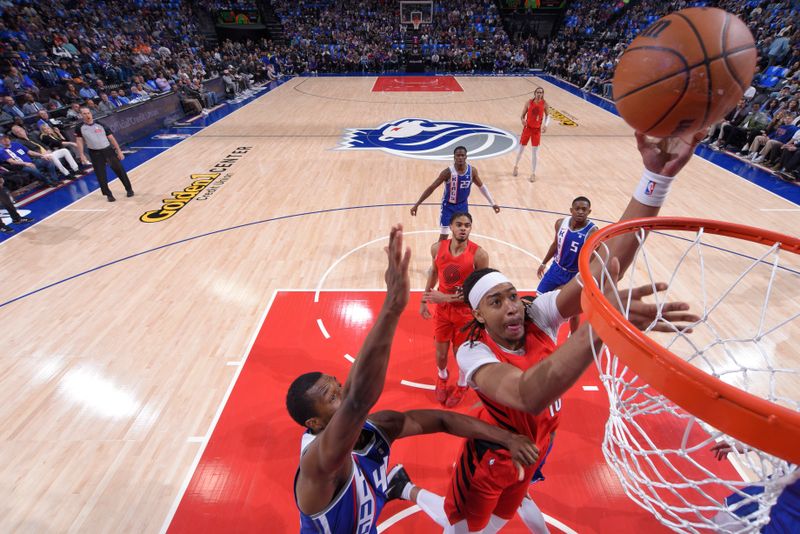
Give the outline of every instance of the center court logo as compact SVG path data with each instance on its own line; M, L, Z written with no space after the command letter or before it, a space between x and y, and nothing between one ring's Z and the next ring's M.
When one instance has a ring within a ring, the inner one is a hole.
M513 134L495 127L481 124L456 121L439 121L416 118L403 118L372 128L357 128L347 129L337 150L380 150L393 155L426 160L452 160L454 148L461 145L467 148L470 159L482 159L502 155L512 150L517 144L517 139Z

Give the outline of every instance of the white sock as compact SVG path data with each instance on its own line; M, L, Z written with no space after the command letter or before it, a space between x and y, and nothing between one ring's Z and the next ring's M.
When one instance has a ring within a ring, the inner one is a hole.
M459 366L459 374L457 384L460 387L466 387L467 384L465 375L462 369Z
M411 492L415 486L412 482L408 482L403 489L401 493L401 499L409 501Z
M444 498L440 496L423 489L420 489L417 498L417 503L426 514L439 525L445 528L449 527L450 525L444 510Z
M535 173L537 164L537 157L538 147L533 146L531 147L532 157L532 173Z
M505 525L508 521L497 516L492 514L489 521L488 525L483 529L482 534L494 534L500 531Z
M520 144L515 163L515 167L517 166L522 156L524 149L524 145Z
M538 534L548 534L549 532L542 513L533 500L526 496L518 509L518 514L531 533Z
M449 374L447 369L438 369L437 367L438 371L438 375L440 379L444 380L448 379Z

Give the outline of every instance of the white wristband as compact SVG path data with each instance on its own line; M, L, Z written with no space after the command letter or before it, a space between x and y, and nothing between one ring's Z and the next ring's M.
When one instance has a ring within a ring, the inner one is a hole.
M642 177L632 197L642 204L653 207L661 207L664 203L669 192L672 183L675 177L670 177L657 174L645 169Z
M547 127L549 126L551 120L549 115L547 114L545 114L544 126Z
M495 205L495 203L486 185L485 184L481 186L480 185L479 189L481 193L482 193L489 203L489 204L493 206Z

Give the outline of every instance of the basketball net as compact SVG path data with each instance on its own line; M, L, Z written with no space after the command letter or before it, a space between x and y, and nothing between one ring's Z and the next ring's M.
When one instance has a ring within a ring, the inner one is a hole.
M420 27L422 22L422 13L420 12L415 12L417 11L411 13L411 23L415 31L419 30Z
M773 403L774 408L800 411L800 366L796 341L800 338L800 263L796 248L787 253L779 244L763 244L709 233L703 225L689 228L667 222L668 230L646 232L646 225L625 230L636 233L638 248L632 265L620 279L611 299L591 295L588 283L584 289L584 308L591 321L593 338L603 329L605 345L593 355L610 402L602 449L604 455L628 497L673 531L691 533L712 530L725 533L756 532L769 521L769 511L785 486L797 477L797 465L747 444L752 436L726 434L675 403L686 404L679 387L662 386L663 391L670 390L670 398L650 386L639 374L656 377L629 358L620 358L621 344L612 342L606 321L586 305L589 300L612 302L627 322L632 299L626 289L663 282L670 284L668 290L654 296L659 318L641 333L623 335L651 339L680 359L703 371L710 384L730 385ZM667 301L686 301L701 319L690 334L666 320L670 333L654 332L658 320L665 324L661 311ZM603 264L601 275L592 285L602 291L608 283L606 235L590 241L582 253ZM724 461L718 462L710 448L717 444L728 444L735 450L727 456L738 472ZM763 485L763 492L743 491L752 484ZM659 371L666 380L683 379L666 371ZM588 257L585 271L581 264L581 280L587 281ZM669 359L656 354L653 361ZM663 258L676 258L674 265Z

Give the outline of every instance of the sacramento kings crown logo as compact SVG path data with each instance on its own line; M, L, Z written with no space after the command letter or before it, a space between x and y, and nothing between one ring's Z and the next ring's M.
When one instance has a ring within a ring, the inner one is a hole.
M338 150L380 150L398 156L429 160L452 160L454 148L461 145L467 147L469 159L479 159L497 156L510 151L517 145L516 137L508 132L488 125L455 121L439 121L415 118L403 118L372 128L355 128L346 130Z

